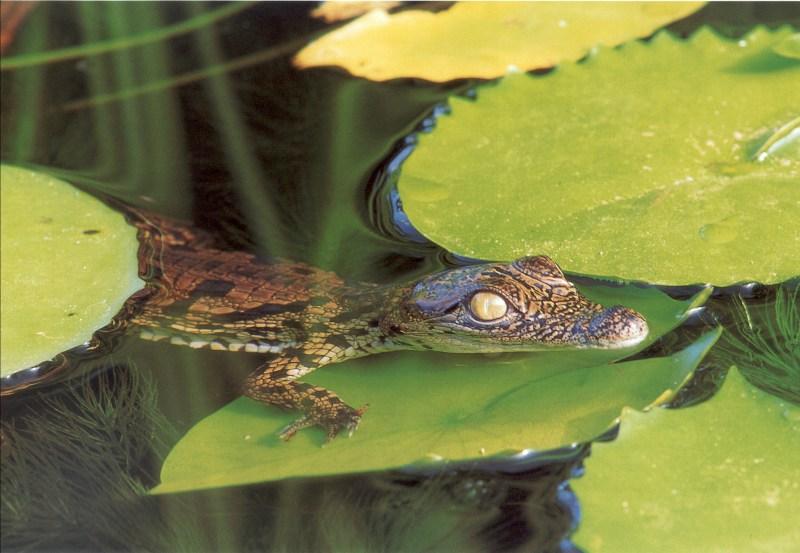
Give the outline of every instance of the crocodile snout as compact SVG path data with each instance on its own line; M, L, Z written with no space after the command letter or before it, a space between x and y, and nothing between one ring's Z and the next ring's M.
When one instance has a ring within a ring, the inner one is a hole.
M629 308L620 305L607 308L591 318L586 329L588 343L608 348L622 348L639 344L647 335L649 330L646 320L637 312Z

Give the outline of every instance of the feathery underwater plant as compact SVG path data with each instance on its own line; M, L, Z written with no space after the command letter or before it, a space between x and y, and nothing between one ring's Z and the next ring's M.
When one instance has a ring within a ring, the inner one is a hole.
M166 453L172 427L158 410L155 384L133 368L103 372L68 389L29 396L13 416L4 416L2 423L2 463L0 504L2 508L2 546L11 550L91 550L196 551L198 545L184 519L169 521L156 498L146 497L147 487L153 484L158 466Z
M737 365L747 379L760 388L774 395L795 403L800 403L800 278L784 284L777 289L774 301L764 306L749 306L742 298L738 298L733 322L724 333L714 354L716 359L725 367Z

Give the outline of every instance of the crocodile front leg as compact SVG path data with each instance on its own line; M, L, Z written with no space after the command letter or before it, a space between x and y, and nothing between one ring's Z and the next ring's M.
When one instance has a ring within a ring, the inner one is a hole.
M281 356L262 366L249 376L245 383L243 394L260 402L302 412L301 417L280 431L279 435L286 442L300 430L307 427L318 426L324 428L328 442L345 429L350 436L356 429L367 406L356 409L346 404L333 392L321 387L297 381L300 377L311 372L320 366L331 362L338 357L333 351L322 355L310 355L299 350L290 349L284 351Z

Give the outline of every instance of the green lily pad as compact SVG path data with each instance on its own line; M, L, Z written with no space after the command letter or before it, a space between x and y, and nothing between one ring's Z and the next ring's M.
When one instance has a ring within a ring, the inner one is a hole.
M2 309L0 313L0 375L5 376L45 361L59 353L88 341L94 331L106 325L121 308L127 298L144 286L138 275L136 230L127 224L122 216L96 199L64 182L44 174L2 164L0 171L2 241L1 246Z
M598 43L612 46L640 36L646 36L660 27L690 14L702 6L703 2L667 3L632 2L628 3L462 2L438 13L421 10L407 10L391 15L382 10L374 10L316 40L299 52L294 61L300 67L339 65L355 75L379 81L403 77L413 77L439 82L468 77L493 78L504 75L510 68L533 69L552 66L564 60L577 60Z
M796 59L800 59L800 33L795 33L778 42L773 49L777 53L783 56Z
M660 551L748 553L761 552L794 551L800 542L800 527L797 523L797 506L800 500L800 408L753 388L733 367L716 397L698 406L677 410L657 409L645 414L626 409L622 417L620 435L614 442L595 444L584 476L572 483L582 506L583 518L574 539L579 546L592 553Z
M615 351L591 350L561 351L493 356L401 352L359 359L318 371L303 380L332 389L353 405L371 404L357 432L349 439L341 437L322 447L323 433L317 429L303 430L288 443L281 442L275 433L298 415L263 406L247 398L238 399L195 425L170 453L162 469L161 483L153 493L164 493L243 484L294 477L337 474L390 469L416 463L471 460L527 449L544 450L590 439L607 430L624 405L647 406L666 391L677 389L718 336L713 332L674 357L611 364L607 363L647 346L653 339L679 324L689 310L705 301L706 291L687 303L672 300L656 290L633 287L598 286L581 290L592 300L626 304L644 314L652 331L649 339L638 347Z
M777 55L771 48L791 33L786 29L773 32L758 29L738 42L727 41L704 29L685 42L663 32L648 43L633 42L617 50L604 49L582 64L565 64L546 76L515 75L479 90L477 101L453 97L451 115L440 117L433 132L420 135L418 147L405 162L397 185L410 221L431 240L458 254L485 259L510 259L529 254L547 254L569 271L673 284L704 282L725 285L747 280L776 283L800 274L800 139L794 123L800 113L800 61Z

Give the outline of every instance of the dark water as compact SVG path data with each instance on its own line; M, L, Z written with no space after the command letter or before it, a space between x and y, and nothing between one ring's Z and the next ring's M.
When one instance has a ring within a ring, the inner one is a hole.
M470 94L477 82L463 81L437 85L405 79L382 83L365 82L333 69L294 70L290 54L329 26L307 17L307 4L137 4L44 4L33 10L8 55L58 50L78 45L107 44L102 52L27 61L27 65L2 71L2 159L46 170L91 191L192 221L215 234L226 246L306 261L351 279L384 282L410 278L461 261L427 241L404 218L392 181L402 158L413 148L413 132L428 130L451 94ZM569 532L579 520L578 504L566 484L590 449L586 446L538 459L514 470L480 469L430 475L397 472L299 480L150 498L141 494L157 482L161 459L180 436L200 419L237 397L242 377L255 367L251 358L222 352L185 349L124 338L110 355L81 367L83 376L3 401L3 550L74 551L570 551ZM758 323L771 317L777 289L753 286L720 293L705 311L641 355L673 352L719 320L737 331L736 293L744 293ZM777 8L768 4L743 7L713 6L674 28L685 33L710 20L731 34L746 31L755 20L776 21ZM676 406L700 401L714 392L728 360L722 351L705 364L692 384L676 399ZM749 376L756 384L793 400L788 377L757 366ZM219 11L227 10L215 20L186 33L146 41L147 33Z

